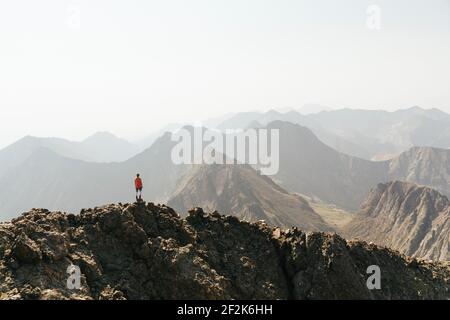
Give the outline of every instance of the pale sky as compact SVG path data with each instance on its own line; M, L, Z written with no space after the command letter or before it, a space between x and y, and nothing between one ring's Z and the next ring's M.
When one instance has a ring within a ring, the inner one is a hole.
M0 2L0 149L25 135L54 136L78 140L98 131L108 131L128 139L142 137L169 122L195 121L233 112L291 107L295 109L310 102L336 108L344 107L394 110L413 106L434 107L450 112L450 0L340 0L157 0L15 0ZM368 29L367 24L369 4L380 7L380 30Z

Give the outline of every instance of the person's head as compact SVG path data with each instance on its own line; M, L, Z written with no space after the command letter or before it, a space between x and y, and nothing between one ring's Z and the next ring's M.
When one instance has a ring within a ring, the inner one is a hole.
M140 174L135 175L137 176L138 179L140 176Z

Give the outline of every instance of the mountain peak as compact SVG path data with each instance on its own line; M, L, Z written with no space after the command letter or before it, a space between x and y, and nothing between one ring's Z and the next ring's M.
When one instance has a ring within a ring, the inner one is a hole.
M121 140L121 138L119 138L113 134L107 131L99 131L87 137L83 142L95 140Z
M251 221L265 220L268 224L289 227L295 226L312 231L332 231L333 229L325 223L319 215L313 210L305 199L297 195L290 194L267 177L261 175L249 165L234 164L218 165L198 165L193 167L178 184L179 188L174 193L168 204L174 207L180 212L185 212L195 206L201 206L212 211L217 210L221 212L232 214L246 220Z
M114 161L118 162L127 160L138 153L138 147L126 140L118 137L111 133L104 131L98 132L90 136L84 140L80 143L86 153L95 155L95 159L99 162L109 162Z
M265 114L267 116L278 116L282 114L283 113L279 111L274 109L272 109L268 110Z
M421 111L425 111L429 110L418 106L413 106L409 108L404 109L407 110L412 111L416 111L423 112Z

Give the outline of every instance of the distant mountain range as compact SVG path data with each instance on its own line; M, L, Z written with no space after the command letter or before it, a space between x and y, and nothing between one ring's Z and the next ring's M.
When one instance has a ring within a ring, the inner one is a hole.
M138 152L138 148L131 143L106 132L99 132L80 142L71 141L58 138L43 138L28 136L21 139L15 143L1 150L0 151L0 177L9 170L20 165L31 156L36 151L41 148L45 148L61 156L74 159L92 162L118 162L127 160Z
M350 238L358 238L362 240L371 241L398 250L407 255L436 260L450 260L450 202L447 197L430 188L403 182L395 181L387 184L379 184L370 194L364 203L360 212L344 229L344 235Z
M70 158L69 154L63 155L49 148L40 147L28 157L22 156L17 164L0 176L0 216L11 217L32 207L46 207L50 209L77 211L83 207L90 207L115 201L128 201L133 199L132 179L137 172L141 173L144 179L144 189L146 198L158 201L168 201L179 188L185 175L189 174L190 166L174 165L171 159L171 151L175 143L171 139L171 134L167 133L161 137L147 150L125 161L116 163L93 163ZM388 161L371 161L347 155L337 151L320 141L310 129L289 122L275 121L266 126L270 129L278 129L280 133L280 171L271 179L287 192L304 194L353 211L357 210L367 194L375 185L393 180L403 180L427 185L446 195L450 193L449 158L450 151L426 147L415 147ZM24 142L20 141L18 146L14 145L1 151L2 159L13 159L17 149Z
M280 133L280 171L272 178L287 190L319 198L324 201L353 210L357 210L371 188L381 182L396 180L408 181L429 186L450 197L450 150L427 147L414 147L394 158L386 161L370 161L351 156L338 152L320 141L309 129L288 122L276 121L269 124L267 128L272 129L278 129Z
M450 170L450 150L446 149L450 125L450 116L437 110L413 108L394 112L346 110L327 111L305 115L292 110L286 112L244 113L208 121L213 129L241 128L274 129L279 130L279 171L271 177L263 176L254 167L245 164L223 165L175 165L170 154L177 142L172 141L172 133L159 131L147 139L154 140L151 146L140 152L144 145L138 146L108 133L98 133L81 142L76 142L55 138L26 137L0 151L0 220L10 219L33 208L79 212L82 208L95 207L105 203L134 202L133 177L139 172L144 180L144 199L156 202L166 202L185 216L192 207L201 207L252 222L263 220L271 226L294 227L309 231L336 231L350 238L355 237L392 248L409 255L435 260L449 260ZM320 206L320 202L348 213L344 215L351 222L345 225L335 219L345 217ZM386 161L372 161L356 155L363 152L367 158L391 154ZM169 131L176 131L181 125L175 124L165 128ZM194 127L183 127L192 132ZM316 212L308 201L312 201Z
M417 107L391 112L376 110L362 110L346 109L323 111L317 113L303 114L294 110L283 113L273 110L265 113L253 112L239 113L221 123L218 127L221 129L246 128L251 122L256 121L264 126L276 120L287 121L307 127L313 131L321 141L340 152L367 159L388 159L414 146L426 146L440 148L450 148L450 115L437 109L424 109Z

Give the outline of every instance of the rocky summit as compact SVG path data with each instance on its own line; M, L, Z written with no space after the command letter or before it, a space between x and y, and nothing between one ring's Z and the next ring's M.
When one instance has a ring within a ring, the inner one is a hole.
M216 212L206 213L201 209L192 209L184 220L172 209L166 206L143 203L139 204L115 204L84 210L78 215L35 209L7 223L0 224L0 299L450 299L450 264L443 262L428 262L407 257L391 250L362 242L345 240L335 234L305 233L295 228L284 230L269 226L263 221L249 223L232 216L223 216ZM376 265L380 271L380 289L368 289L369 267ZM78 267L80 287L71 286L74 275L73 269Z

